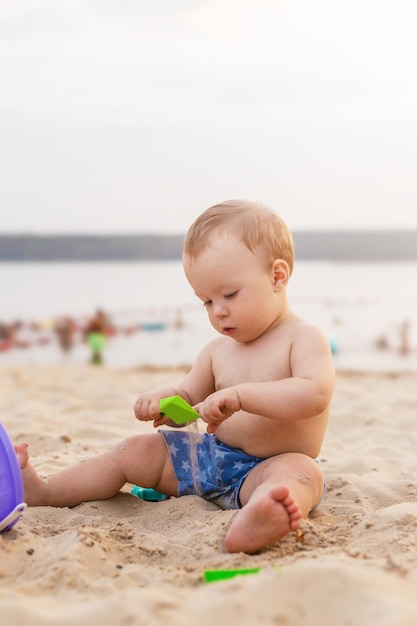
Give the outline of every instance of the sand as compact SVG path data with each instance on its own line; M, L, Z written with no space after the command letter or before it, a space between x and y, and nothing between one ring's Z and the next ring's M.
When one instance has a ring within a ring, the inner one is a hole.
M0 626L66 624L154 626L160 624L179 625L265 624L338 626L349 625L408 626L417 625L417 374L373 374L338 372L330 424L320 458L329 489L318 511L302 523L302 536L292 535L254 556L224 553L223 536L235 513L221 510L194 495L150 504L130 495L131 484L109 501L85 503L74 508L29 507L12 531L0 536ZM32 462L43 476L104 449L132 433L152 431L152 426L135 421L132 407L139 392L159 385L177 382L185 373L179 369L118 369L67 366L59 368L11 367L0 370L0 419L14 441L29 440ZM209 584L202 579L205 569L260 567L260 573Z

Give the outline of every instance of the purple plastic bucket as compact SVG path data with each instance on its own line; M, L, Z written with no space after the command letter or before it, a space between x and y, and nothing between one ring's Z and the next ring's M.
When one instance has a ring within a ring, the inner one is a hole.
M26 506L23 502L23 487L20 469L18 465L16 454L8 435L2 423L0 421L0 532L8 530L16 523Z

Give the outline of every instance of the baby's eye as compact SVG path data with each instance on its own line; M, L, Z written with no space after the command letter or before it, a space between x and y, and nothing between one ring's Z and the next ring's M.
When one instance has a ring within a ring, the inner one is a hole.
M212 304L212 300L208 300L203 302L204 307L206 307Z
M237 295L238 291L236 291L229 294L226 294L224 297L227 299L232 299Z

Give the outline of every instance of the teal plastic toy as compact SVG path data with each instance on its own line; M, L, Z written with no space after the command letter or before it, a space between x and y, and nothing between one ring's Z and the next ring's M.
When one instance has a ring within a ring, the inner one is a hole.
M168 496L157 491L151 488L143 488L138 486L134 486L131 491L131 494L143 500L152 502L161 501L168 499Z
M195 420L200 417L199 413L192 408L187 402L183 400L180 396L177 395L166 398L160 399L160 409L161 413L169 417L171 420L180 425Z

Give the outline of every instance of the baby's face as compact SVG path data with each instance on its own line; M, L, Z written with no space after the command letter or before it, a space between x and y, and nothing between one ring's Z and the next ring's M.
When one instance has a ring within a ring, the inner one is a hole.
M186 256L183 260L186 277L197 296L204 304L211 324L218 332L241 342L251 342L262 334L278 320L280 313L280 305L283 286L277 285L276 274L272 268L266 267L265 259L259 254L254 254L241 242L230 235L222 234L210 242L210 245L193 260Z

